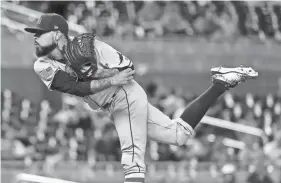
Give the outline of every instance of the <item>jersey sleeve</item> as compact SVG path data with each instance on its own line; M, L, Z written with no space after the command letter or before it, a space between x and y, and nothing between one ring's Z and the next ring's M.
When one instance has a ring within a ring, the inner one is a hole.
M39 58L34 64L34 70L35 72L40 78L50 91L51 89L51 85L54 79L55 74L60 70L58 67L56 67L47 61L42 58Z
M107 44L102 42L100 52L101 61L103 65L108 68L119 68L132 67L133 65L133 63L128 58L118 51L114 49L114 48Z

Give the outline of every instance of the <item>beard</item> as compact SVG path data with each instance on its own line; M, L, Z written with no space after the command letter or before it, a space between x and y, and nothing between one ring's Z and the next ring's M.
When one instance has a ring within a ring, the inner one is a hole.
M39 57L45 56L55 49L57 46L54 42L53 44L45 47L43 47L38 44L35 45L36 52L36 56Z

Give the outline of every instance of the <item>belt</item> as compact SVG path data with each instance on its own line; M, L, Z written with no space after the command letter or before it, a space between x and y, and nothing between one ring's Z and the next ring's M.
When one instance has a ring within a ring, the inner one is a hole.
M104 109L107 109L112 103L117 94L120 89L121 88L117 89L113 95L111 97L108 102L107 101L104 105L100 106Z

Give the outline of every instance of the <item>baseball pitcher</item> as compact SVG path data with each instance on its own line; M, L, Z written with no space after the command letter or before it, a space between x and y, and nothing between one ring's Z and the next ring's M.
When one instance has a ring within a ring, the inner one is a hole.
M82 98L94 109L99 108L108 112L111 118L114 123L119 136L122 153L122 158L121 162L123 166L125 177L124 183L144 183L146 170L145 166L144 157L146 147L147 137L158 142L176 145L181 145L185 144L188 138L193 135L196 126L216 99L227 90L248 79L257 77L258 73L251 68L246 68L241 66L236 68L229 68L219 67L211 69L212 79L212 85L201 95L189 104L178 119L171 119L149 103L145 92L141 86L134 80L135 71L133 62L121 53L116 50L109 45L95 38L95 34L85 33L77 36L72 39L68 38L68 25L65 19L59 15L55 14L44 14L39 19L35 28L25 28L26 31L34 34L34 41L36 52L38 58L34 65L34 70L47 87L51 90L55 90L77 96Z

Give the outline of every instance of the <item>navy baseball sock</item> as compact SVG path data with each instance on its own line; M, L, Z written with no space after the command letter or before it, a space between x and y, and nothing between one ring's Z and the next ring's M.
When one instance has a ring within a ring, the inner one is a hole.
M206 91L194 100L189 104L181 115L181 118L186 122L194 129L204 116L207 111L212 104L216 101L218 97L226 91L226 89L223 85L219 84L213 84L213 85L209 87Z
M145 174L143 173L132 173L128 175L125 175L125 179L124 183L144 183L145 181Z
M126 178L124 183L144 183L144 180L146 179L142 178Z

